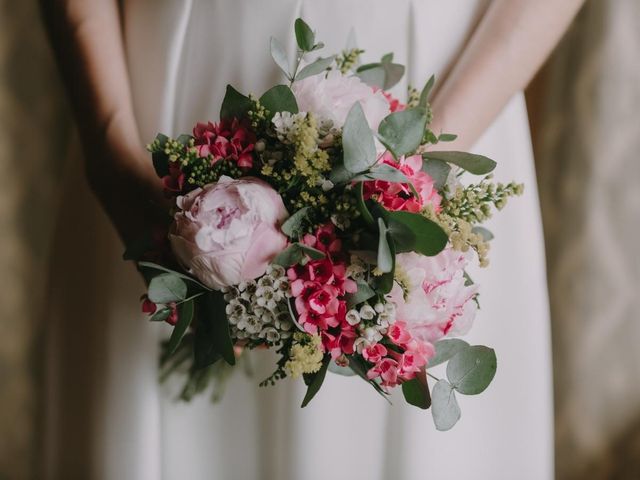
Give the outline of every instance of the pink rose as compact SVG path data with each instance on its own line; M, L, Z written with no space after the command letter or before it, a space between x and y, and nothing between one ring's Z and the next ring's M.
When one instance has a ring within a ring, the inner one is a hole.
M217 183L206 185L176 199L180 210L175 215L169 238L173 252L184 267L208 287L218 289L256 278L265 273L268 263L287 246L287 239L278 226L288 215L281 198L268 184L256 178L246 177L236 180L223 176Z

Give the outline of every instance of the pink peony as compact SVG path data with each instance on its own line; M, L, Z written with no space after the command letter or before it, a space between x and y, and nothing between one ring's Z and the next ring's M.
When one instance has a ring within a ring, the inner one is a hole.
M434 205L436 212L440 209L441 198L436 189L433 179L426 173L422 171L422 159L420 155L402 158L397 163L387 151L381 158L381 162L399 170L404 174L414 187L419 195L417 199L408 184L391 182L383 180L368 181L363 183L363 195L365 199L373 198L387 209L393 211L402 210L417 213L425 206Z
M214 289L237 284L244 280L254 279L263 274L272 258L286 247L288 239L280 232L279 224L287 218L287 212L279 194L262 180L246 177L236 180L224 176L216 183L207 185L177 198L179 210L175 215L169 237L172 249L181 264L204 284Z
M253 162L253 158L252 154L256 140L255 135L243 124L236 119L232 121L222 121L216 124L209 122L207 124L201 123L197 123L193 130L193 135L195 139L195 143L199 156L204 157L211 156L212 165L220 160L230 160L236 163L239 167L246 168L252 167Z
M294 83L292 87L300 111L311 112L323 120L331 120L335 128L342 128L349 112L356 102L360 102L367 121L373 130L377 130L380 123L390 112L389 103L381 92L376 92L357 77L344 75L340 71L332 70L326 75L315 75Z
M465 286L464 269L472 257L472 252L463 253L447 248L436 256L429 257L413 253L401 253L396 258L398 269L404 273L409 281L407 297L397 284L391 292L391 299L396 305L397 318L403 322L399 322L413 338L425 342L433 343L445 336L458 336L469 332L478 307L473 299L479 290L476 285ZM393 331L388 334L393 339Z

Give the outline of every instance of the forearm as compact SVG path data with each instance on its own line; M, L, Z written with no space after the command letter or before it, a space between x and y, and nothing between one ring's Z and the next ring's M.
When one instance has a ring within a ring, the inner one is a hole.
M41 0L44 19L77 122L81 138L87 152L89 145L99 149L103 145L116 143L123 150L140 148L140 141L133 111L127 70L123 47L118 5L116 0ZM103 157L87 155L88 168L105 166L91 164L98 161ZM130 161L127 155L115 156L109 160L117 163L119 157L124 161ZM117 168L126 165L112 165Z
M458 138L455 142L437 145L435 149L468 149L487 128L515 93L524 89L561 37L584 0L493 0L461 56L442 85L436 91L432 104L435 116L433 127L434 133L447 132L458 133Z

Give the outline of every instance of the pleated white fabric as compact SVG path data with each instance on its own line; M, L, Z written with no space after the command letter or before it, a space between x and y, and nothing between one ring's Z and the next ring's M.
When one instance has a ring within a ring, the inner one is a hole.
M221 403L213 405L206 396L187 404L175 403L175 385L157 385L157 341L169 331L155 324L147 324L139 312L138 296L144 289L131 266L119 262L120 246L75 169L68 177L68 199L81 209L61 216L53 274L54 283L49 340L47 466L48 478L145 479L262 479L266 480L331 479L550 479L553 475L553 439L549 325L542 234L524 96L515 96L473 150L498 160L497 179L524 181L527 193L516 200L489 225L495 234L491 267L471 274L481 286L481 310L469 341L495 346L499 359L498 373L491 387L480 397L460 397L463 417L451 432L436 432L429 413L406 407L398 396L391 407L360 380L329 375L319 395L303 411L298 407L303 395L302 383L285 380L275 387L260 389L256 384L271 371L273 357L267 352L252 353L253 378L237 371ZM278 36L293 53L292 25L300 15L314 27L329 52L342 50L353 26L358 44L368 49L365 58L373 60L390 51L409 68L407 78L396 90L403 93L408 81L419 87L431 74L442 75L457 56L486 6L482 1L391 0L127 0L124 7L125 36L135 107L144 140L149 142L158 130L171 135L188 131L197 120L215 120L227 82L244 92L260 93L280 79L267 49L270 35Z

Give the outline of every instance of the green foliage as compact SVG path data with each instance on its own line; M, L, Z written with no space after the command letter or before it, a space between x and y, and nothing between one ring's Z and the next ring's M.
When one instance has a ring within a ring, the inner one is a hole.
M247 96L243 95L230 85L227 85L225 96L222 103L220 113L220 118L221 120L237 118L242 118L247 115L247 113L251 107L251 101Z
M497 367L497 360L494 350L481 345L475 345L462 350L452 357L447 366L447 376L453 387L459 392L466 395L473 395L478 394L485 390L494 378Z
M315 44L315 35L314 33L306 22L300 18L295 20L294 27L297 44L299 49L304 52L309 52L314 50Z
M325 72L330 66L334 60L335 56L324 58L319 58L312 63L308 64L300 70L296 76L296 81L299 81L311 76L313 76Z
M375 291L371 288L367 282L357 281L357 290L355 293L346 295L345 298L347 302L347 307L352 308L357 305L364 302L369 299L376 295Z
M310 207L304 207L297 211L292 215L282 224L281 229L288 237L293 238L298 238L304 231L303 227L305 222L308 218L310 211Z
M183 302L178 305L178 320L173 330L167 347L166 354L169 356L173 354L178 347L184 335L192 321L194 312L194 304L193 300L188 300L190 301Z
M362 217L368 225L372 226L375 224L375 220L371 213L367 207L363 197L363 185L361 182L356 185L357 207L359 212Z
M435 83L435 77L433 74L428 80L423 89L420 95L419 106L426 108L429 102L429 96L433 87Z
M473 174L480 175L487 174L494 170L496 166L496 162L484 156L465 152L453 151L436 151L432 152L427 152L423 154L423 159L432 159L444 161L456 165Z
M399 183L410 183L406 176L398 169L383 163L370 168L367 172L363 173L352 178L351 181L363 181L382 180Z
M447 181L449 173L451 170L451 166L447 163L441 160L431 159L423 159L423 163L422 170L430 176L434 181L436 189L440 190L443 188Z
M373 135L370 129L360 103L356 102L349 112L346 119L343 130L343 163L345 168L354 174L366 171L366 170L376 163L376 149Z
M395 253L393 249L392 242L389 236L387 226L382 218L378 218L379 241L378 245L377 268L384 273L392 272L394 270L395 262Z
M288 86L284 85L276 85L262 95L259 100L260 103L269 113L268 119L270 120L277 112L283 112L298 113L298 106L294 94Z
M444 339L439 341L435 344L436 352L435 356L430 359L427 366L430 368L443 363L449 360L459 352L469 347L468 343L460 339Z
M314 397L317 393L322 385L330 362L330 357L327 356L324 360L322 365L319 371L313 374L310 382L305 396L301 405L302 408L306 407L309 403Z
M199 317L205 318L207 332L205 332L209 340L214 351L220 355L229 365L235 365L235 355L231 338L228 321L226 313L226 303L221 292L215 291L211 291L204 295L200 303L202 312ZM210 359L212 354L210 351L209 357Z
M404 155L412 154L420 146L426 128L427 118L425 109L421 108L415 108L392 113L382 120L378 129L379 139L392 154L396 159Z
M397 244L399 251L413 251L428 256L434 256L441 252L445 247L448 241L448 236L439 225L419 214L401 211L393 211L386 214L388 220L389 232L392 238Z
M416 377L411 380L402 383L401 387L405 400L410 404L422 409L428 409L431 405L431 398L429 394L428 386L425 379L424 384Z
M374 381L369 379L366 374L369 368L365 360L361 357L357 355L348 356L349 364L349 368L357 375L372 386L382 397L390 403L387 392L385 392L379 384Z
M431 394L432 402L432 415L436 428L440 431L445 431L451 429L461 417L461 411L456 398L455 392L451 384L445 380L439 380L435 385Z
M290 245L276 256L273 261L273 263L280 265L284 267L288 267L302 262L305 256L306 255L313 260L318 260L324 258L325 254L321 251L303 244L297 242Z
M274 37L271 37L270 42L270 49L271 55L274 61L277 65L283 72L288 80L292 79L291 78L289 60L286 53L284 47L278 39Z
M179 277L172 273L165 273L152 278L148 288L148 296L151 301L158 304L165 304L173 302L177 302L185 299L187 294L187 284Z
M360 66L356 71L357 76L364 82L371 86L388 90L398 83L404 75L405 67L400 64L393 63L393 54L385 54L379 63L372 63Z

